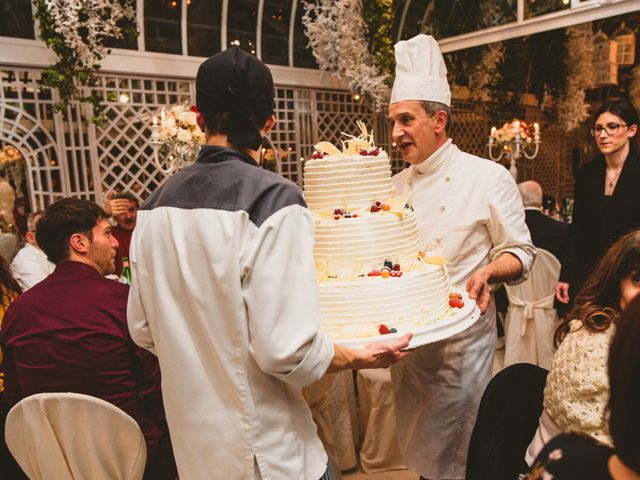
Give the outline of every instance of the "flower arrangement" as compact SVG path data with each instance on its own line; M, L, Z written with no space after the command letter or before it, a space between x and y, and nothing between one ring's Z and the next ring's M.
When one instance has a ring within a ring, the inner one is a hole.
M94 109L92 123L100 123L103 119L102 113L104 109L98 93L86 91L97 84L96 73L99 69L101 60L111 52L104 44L107 39L122 38L126 33L138 34L133 0L118 1L104 0L34 0L35 11L34 16L39 24L40 34L47 46L53 50L57 57L57 62L44 70L42 80L44 85L58 89L61 99L54 104L55 111L60 111L74 100L91 104Z
M511 123L506 123L500 128L492 127L491 135L491 139L494 139L496 144L510 150L513 144L517 139L526 145L533 143L533 137L529 126L525 121L514 119ZM539 134L539 127L537 123L534 126L535 134Z
M197 124L197 110L195 106L189 106L187 103L172 107L167 112L164 106L161 112L161 119L159 127L157 117L153 116L152 136L150 141L162 143L171 153L187 162L194 161L206 139L204 134Z

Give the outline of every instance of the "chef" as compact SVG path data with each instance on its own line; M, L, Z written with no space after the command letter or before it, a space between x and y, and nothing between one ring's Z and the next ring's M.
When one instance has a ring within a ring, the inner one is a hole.
M451 120L451 97L443 58L434 37L422 35L395 44L396 74L388 112L393 138L405 161L412 164L393 178L397 193L411 193L421 239L430 249L442 252L447 260L452 284L465 288L483 313L475 324L461 333L442 341L422 347L391 369L399 440L407 466L429 479L464 479L468 446L482 394L491 377L496 338L495 308L491 300L491 290L501 283L516 284L525 280L533 263L536 251L532 244L517 186L508 170L496 163L462 152L447 135Z

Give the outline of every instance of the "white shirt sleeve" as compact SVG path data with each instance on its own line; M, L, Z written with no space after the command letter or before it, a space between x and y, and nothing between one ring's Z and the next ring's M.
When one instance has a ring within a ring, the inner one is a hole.
M134 231L132 240L130 245L129 256L130 266L132 277L132 284L129 291L127 307L127 318L128 328L132 339L137 345L150 351L155 355L157 355L154 342L151 333L146 311L143 304L137 279L136 245L135 240L136 232Z
M37 247L32 245L27 244L21 249L11 263L11 270L13 275L21 286L24 292L43 280L54 271L55 265L47 259L46 254Z
M333 357L333 343L319 329L320 321L315 269L313 261L313 220L307 209L299 205L292 205L278 211L260 226L243 267L243 294L248 317L250 337L250 350L259 367L265 372L299 387L312 383L324 375Z
M511 174L504 168L500 172L491 188L489 199L490 218L487 226L493 242L493 247L490 251L490 261L495 260L499 255L508 252L516 256L522 264L522 274L517 278L506 283L510 285L518 284L527 279L537 252L532 243L530 233L525 222L525 215L521 197Z

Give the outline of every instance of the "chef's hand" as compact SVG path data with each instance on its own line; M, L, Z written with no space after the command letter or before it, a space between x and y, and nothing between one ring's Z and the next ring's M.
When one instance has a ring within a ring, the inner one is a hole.
M489 280L490 276L486 268L481 268L472 274L466 284L466 290L469 294L469 298L475 300L478 307L479 307L481 314L485 313L491 300L491 295L489 285Z
M386 368L394 364L411 353L403 350L408 347L412 334L408 333L397 339L382 343L369 344L362 349L354 349L338 345L334 345L334 357L326 373L335 372L346 369L351 369L355 370L371 368Z
M563 282L558 282L555 287L555 295L557 300L562 303L566 304L570 301L569 293L569 289L570 287L569 283Z

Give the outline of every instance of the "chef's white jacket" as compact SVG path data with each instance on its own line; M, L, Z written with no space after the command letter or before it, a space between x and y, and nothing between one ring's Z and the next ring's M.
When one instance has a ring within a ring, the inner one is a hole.
M172 177L144 203L140 210L130 249L132 284L128 306L129 329L135 342L159 355L166 414L180 477L188 480L223 479L317 480L324 474L328 460L299 388L323 376L333 357L333 344L319 332L319 313L313 257L313 220L296 185L259 168L251 158L236 151L206 146L196 163Z
M424 162L405 169L393 178L395 190L398 194L410 192L421 239L430 250L442 252L447 260L451 283L465 289L466 282L472 273L508 251L522 262L522 275L509 283L518 283L525 280L536 256L526 224L522 201L513 178L505 168L493 162L462 152L449 140ZM482 394L491 376L496 337L495 328L495 308L492 303L486 313L471 327L455 337L420 348L392 369L392 379L396 388L395 403L399 438L407 466L429 479L464 479L467 449Z

